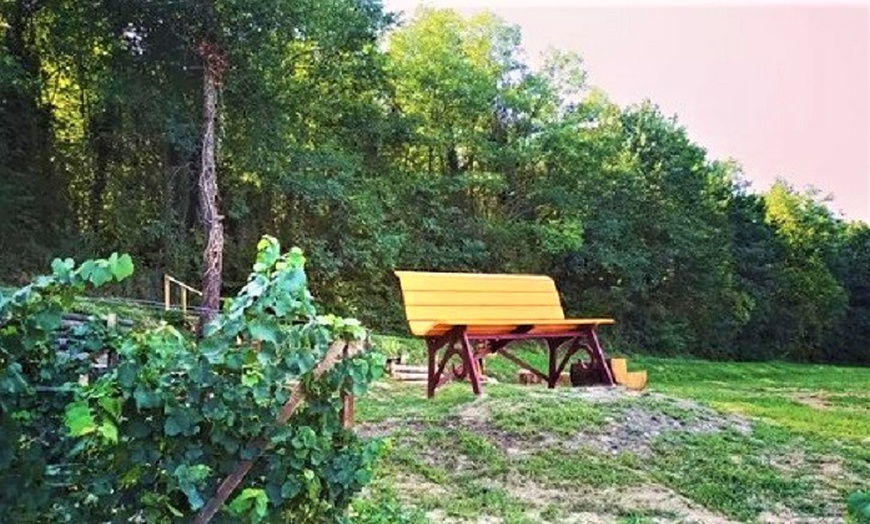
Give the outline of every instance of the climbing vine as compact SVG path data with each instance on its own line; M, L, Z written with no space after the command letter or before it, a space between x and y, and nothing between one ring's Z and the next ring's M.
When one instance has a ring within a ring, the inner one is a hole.
M256 260L246 285L206 327L201 339L164 322L127 328L94 315L77 326L64 326L63 313L73 310L76 294L112 281L121 281L134 272L131 258L125 255L76 264L73 260L54 260L52 273L0 300L0 504L13 521L190 521L211 500L217 500L220 483L247 461L250 467L220 505L214 520L318 522L343 520L353 496L370 481L373 463L384 448L382 441L363 441L340 424L341 393L362 394L383 369L383 357L377 351L366 351L367 331L355 320L319 314L305 281L304 256L297 247L283 254L276 239L266 236L259 242ZM295 390L305 397L287 423L280 423ZM334 353L340 343L348 358L324 363L324 356ZM114 363L101 369L93 364L100 361Z

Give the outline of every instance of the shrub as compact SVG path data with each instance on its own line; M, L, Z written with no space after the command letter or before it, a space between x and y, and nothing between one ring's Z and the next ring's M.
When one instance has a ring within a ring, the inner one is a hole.
M0 300L0 506L11 521L189 521L215 495L222 480L250 461L250 469L216 517L220 520L289 520L296 522L343 521L352 498L371 480L371 469L383 446L379 440L364 442L340 424L341 393L362 394L383 369L384 357L375 351L366 351L368 332L355 320L319 314L308 290L302 251L295 248L283 254L276 239L266 236L259 242L257 257L247 284L206 328L200 340L165 323L123 331L95 316L73 328L63 327L62 314L72 309L76 295L91 287L125 279L133 272L132 260L126 255L76 264L70 259L53 261L51 275L39 277L33 283ZM306 396L287 424L275 423L291 410L293 388ZM323 359L338 352L336 344L348 344L349 356L331 366ZM98 356L108 354L116 364L97 374L91 364Z

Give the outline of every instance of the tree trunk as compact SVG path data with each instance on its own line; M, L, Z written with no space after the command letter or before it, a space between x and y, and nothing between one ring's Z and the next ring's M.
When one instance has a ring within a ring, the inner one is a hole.
M223 69L223 59L219 51L214 47L205 42L200 49L204 62L203 111L204 120L201 156L201 168L198 184L200 196L200 210L207 241L203 257L202 305L203 311L201 326L211 320L219 312L222 277L223 223L217 207L218 190L215 163L216 148L215 125L217 114L217 95Z

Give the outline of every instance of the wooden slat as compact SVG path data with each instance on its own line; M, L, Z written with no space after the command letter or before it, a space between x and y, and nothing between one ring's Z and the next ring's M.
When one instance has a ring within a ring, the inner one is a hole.
M562 307L558 293L546 292L502 292L480 291L407 291L403 293L405 307L416 306L546 306Z
M403 293L410 291L469 291L502 292L540 292L557 293L554 281L550 277L534 275L486 274L398 271L394 272L400 280Z
M480 320L490 321L495 320L507 321L512 324L528 319L559 320L564 318L561 307L553 306L456 306L409 306L405 308L408 321L451 319L463 324L470 324Z
M443 324L437 321L429 320L424 320L420 321L409 321L409 326L412 333L418 336L432 336L441 335L448 332L452 326ZM516 325L510 324L502 323L500 324L487 326L484 330L496 334L512 332ZM469 329L468 334L478 334L483 331L479 329L477 330Z
M435 336L443 334L450 330L455 325L468 325L466 332L470 335L488 334L494 335L514 333L518 326L527 325L535 326L529 331L529 334L543 334L564 332L580 326L613 324L615 320L607 318L590 318L588 319L539 320L532 319L510 323L500 320L495 321L475 320L467 321L469 323L448 321L410 321L409 326L413 334L419 336Z
M391 375L391 377L397 380L407 381L411 381L428 382L428 375L425 373L416 373L400 372L396 372Z
M392 364L389 369L394 372L426 373L428 372L428 368L426 366L410 365Z

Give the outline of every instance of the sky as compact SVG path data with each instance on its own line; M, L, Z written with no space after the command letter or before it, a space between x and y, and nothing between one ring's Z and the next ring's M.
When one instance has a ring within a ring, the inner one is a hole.
M466 14L488 9L521 29L524 47L530 62L548 47L578 51L585 61L588 84L602 88L614 102L624 106L650 99L668 115L676 115L694 141L707 149L710 158L738 160L753 191L766 191L777 177L785 178L799 191L811 185L832 198L827 206L845 219L870 222L870 2L692 1L538 1L427 0L427 6L453 8ZM384 0L389 11L405 11L408 20L420 3L416 0Z

